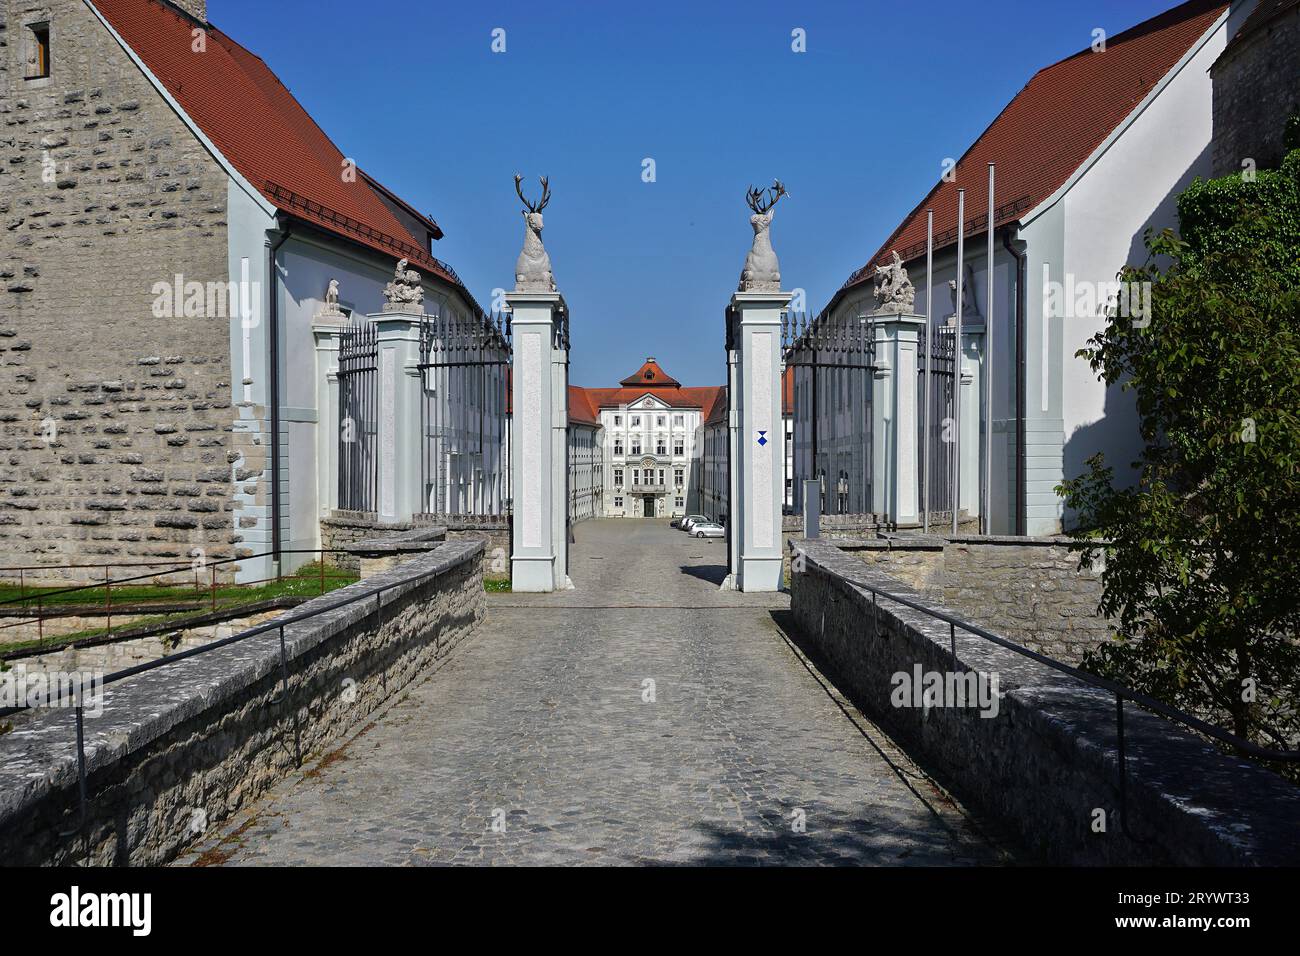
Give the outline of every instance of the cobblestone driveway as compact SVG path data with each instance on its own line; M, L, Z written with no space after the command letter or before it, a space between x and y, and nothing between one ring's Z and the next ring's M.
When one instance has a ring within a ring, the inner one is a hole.
M999 862L1003 857L880 731L830 689L781 634L788 597L718 592L726 544L694 539L651 520L604 520L579 525L570 563L577 590L555 595L491 597L488 621L439 671L401 697L367 728L334 752L280 785L248 813L231 821L182 860L239 864L627 864L632 863L963 864Z

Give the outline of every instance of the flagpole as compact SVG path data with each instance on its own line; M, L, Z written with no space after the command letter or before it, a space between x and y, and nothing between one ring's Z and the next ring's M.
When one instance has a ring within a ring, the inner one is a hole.
M961 384L963 304L964 229L965 188L960 188L958 193L957 232L956 295L954 341L954 388L953 409L954 419L953 442L954 446L951 512L951 531L953 536L958 535L961 467Z
M983 496L981 520L985 535L992 533L991 522L992 433L993 425L993 391L992 362L994 338L994 266L995 164L990 162L988 166L987 260L987 295L983 378L985 385L984 495Z
M928 535L930 519L930 473L933 444L932 401L931 397L933 357L932 341L934 336L932 293L933 247L933 209L927 209L927 242L925 287L926 291L926 345L923 419L924 423L922 448L923 454L923 531Z

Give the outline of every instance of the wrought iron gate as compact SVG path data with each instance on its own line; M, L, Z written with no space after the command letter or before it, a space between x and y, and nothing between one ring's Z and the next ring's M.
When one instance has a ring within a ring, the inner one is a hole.
M934 512L950 515L956 463L954 441L956 424L953 418L956 361L955 330L939 326L931 336L928 330L922 332L919 344L918 407L923 412L918 418L923 527L928 532ZM927 361L932 372L927 378Z
M375 511L377 502L378 470L377 437L378 408L377 383L378 333L374 323L364 322L350 326L341 333L338 364L339 399L338 503L339 509L366 512Z
M814 318L805 313L785 313L782 318L783 374L791 379L783 384L792 401L793 445L790 460L793 508L797 511L803 508L803 481L820 481L822 514L864 514L872 511L872 374L875 362L874 330L869 315L829 315L824 312Z
M511 511L509 378L512 352L509 316L499 314L447 312L426 317L421 324L419 368L422 380L420 442L422 504L427 514L503 516Z

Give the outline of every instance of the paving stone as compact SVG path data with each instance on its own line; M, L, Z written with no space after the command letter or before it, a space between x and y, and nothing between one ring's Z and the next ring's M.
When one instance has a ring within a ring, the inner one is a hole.
M502 595L491 598L487 620L444 667L404 696L328 761L286 781L249 812L211 834L182 863L215 846L231 865L285 864L496 865L794 864L799 865L961 865L1005 862L1010 858L869 721L839 697L784 639L789 597L721 592L726 544L693 539L656 521L622 519L582 523L570 555L576 589L552 595ZM655 681L655 702L643 702L643 680ZM807 832L794 832L796 810L803 810ZM236 831L250 818L267 823Z

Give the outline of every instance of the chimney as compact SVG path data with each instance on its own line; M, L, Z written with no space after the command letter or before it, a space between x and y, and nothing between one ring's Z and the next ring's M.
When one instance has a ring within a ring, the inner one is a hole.
M207 23L206 0L169 0L172 4L194 17L201 22Z

